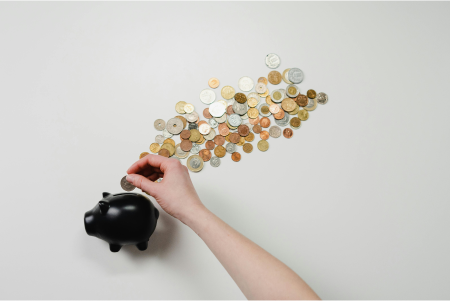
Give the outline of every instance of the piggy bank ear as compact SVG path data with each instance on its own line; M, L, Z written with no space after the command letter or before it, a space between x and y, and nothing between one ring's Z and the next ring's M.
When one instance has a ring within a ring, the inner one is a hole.
M109 196L110 195L112 195L108 192L103 192L102 196L103 194L103 198L105 198Z
M108 202L102 201L101 200L98 204L100 209L101 214L105 215L107 212L110 206Z

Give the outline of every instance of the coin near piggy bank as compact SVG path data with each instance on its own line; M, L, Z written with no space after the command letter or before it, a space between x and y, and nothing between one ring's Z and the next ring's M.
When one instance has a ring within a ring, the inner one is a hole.
M125 245L135 245L139 250L143 251L147 249L149 239L156 227L157 221L159 216L159 212L148 198L143 195L132 193L125 193L111 194L105 191L102 198L92 210L86 212L84 218L85 229L88 235L104 240L109 243L111 252L117 252Z

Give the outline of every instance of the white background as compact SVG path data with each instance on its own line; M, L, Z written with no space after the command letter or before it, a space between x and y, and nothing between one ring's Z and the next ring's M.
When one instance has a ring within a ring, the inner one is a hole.
M148 250L140 253L134 246L125 247L118 253L111 253L106 243L85 233L82 216L100 200L102 191L120 192L119 180L141 152L146 151L158 133L153 127L154 119L175 117L175 103L181 100L193 103L200 114L204 107L198 95L213 75L222 82L216 93L218 99L223 85L235 86L242 75L256 79L269 73L263 58L272 51L281 57L280 72L289 67L300 67L306 75L299 88L326 92L331 97L327 105L318 107L290 140L269 138L270 150L264 154L256 149L236 163L227 155L216 170L207 163L203 171L191 176L201 198L211 211L295 270L322 298L333 299L446 299L450 298L449 144L450 102L448 95L450 58L448 3L248 3L0 3L0 65L2 205L0 212L0 298L59 298L240 299L245 298L206 246L188 227L163 212Z

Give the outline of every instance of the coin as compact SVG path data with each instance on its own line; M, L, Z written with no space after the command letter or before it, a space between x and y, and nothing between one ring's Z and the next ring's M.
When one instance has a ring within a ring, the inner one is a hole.
M284 110L280 110L278 113L274 114L273 115L274 119L281 119L285 116L285 112Z
M316 109L317 105L317 100L315 99L309 99L309 100L308 104L303 108L308 111L312 111Z
M243 115L247 113L248 107L246 103L240 104L242 103L234 102L232 106L234 112L239 115Z
M208 85L212 88L214 89L218 87L220 83L218 79L213 77L214 78L210 78L208 82Z
M185 152L189 152L192 148L192 142L189 140L183 140L180 144L180 148Z
M304 107L308 104L308 97L305 95L299 94L295 99L295 101L299 106Z
M169 143L164 143L161 147L161 149L166 149L170 152L169 153L171 157L175 152L175 146Z
M248 143L245 143L243 146L243 151L246 153L251 153L253 149L253 148L252 144Z
M210 123L211 128L217 128L218 126L218 122L214 119L212 118L208 120L209 125Z
M293 130L289 128L285 128L283 131L283 135L284 137L289 139L290 138L293 136Z
M214 156L214 158L213 156L210 160L210 164L212 167L216 167L220 166L221 161L219 157Z
M271 100L276 103L280 103L285 97L285 96L282 90L280 89L276 90L274 90L271 95ZM267 103L267 99L266 97L266 101Z
M170 157L170 153L169 150L165 149L160 149L158 153L158 155L168 158Z
M183 123L180 119L176 118L172 118L168 120L166 128L169 133L174 134L179 134L183 129Z
M201 91L200 95L200 99L203 103L208 104L210 104L215 101L215 94L213 90L209 89L205 89Z
M301 120L297 117L295 117L290 120L290 125L294 128L296 129L300 127L301 123Z
M284 117L283 117L279 119L275 119L275 122L278 126L283 127L284 127L288 125L290 119L290 115L286 114L285 113Z
M252 92L247 95L247 99L254 98L256 99L257 103L259 103L261 99L261 98L260 94L259 94L255 92Z
M189 130L197 129L198 131L198 124L194 122L195 123L190 123L188 127Z
M307 91L307 97L311 99L317 98L316 97L316 91L312 89L311 89Z
M187 120L187 121L191 123L196 122L199 120L199 116L197 112L193 111L193 112L186 114L185 117Z
M173 139L169 138L168 138L163 142L163 144L168 143L173 145L174 147L175 145L175 141Z
M239 152L235 152L231 154L233 155L231 156L233 161L238 162L239 162L241 158L241 154Z
M165 121L161 119L157 119L156 121L155 119L154 125L155 129L159 131L161 131L165 129Z
M121 179L120 184L123 190L128 191L133 191L136 187L132 184L126 180L126 176L125 176Z
M317 102L322 105L326 104L328 101L328 97L326 93L322 92L320 92L319 94L318 92L317 98Z
M257 118L250 118L248 119L250 124L253 125L254 125L258 124L260 120L259 116L255 117Z
M272 104L274 105L270 105L269 109L270 113L275 114L276 114L280 111L280 107L276 104Z
M188 103L186 103L184 107L184 109L185 113L189 113L188 114L193 112L195 108L194 107L192 104Z
M267 88L265 84L263 83L257 83L255 87L255 91L260 94L262 94L266 92Z
M291 84L286 87L286 92L287 96L291 98L295 98L299 93L299 91L298 87L294 84Z
M261 127L266 128L268 128L269 127L271 122L269 118L265 117L263 117L262 119L261 117L260 123Z
M258 109L254 108L250 108L247 113L248 117L253 118L254 118L258 117L259 113Z
M200 145L196 144L197 143L192 143L192 147L190 151L191 154L198 154L201 149Z
M287 78L289 70L291 69L289 68L287 69L285 69L282 74L282 78L284 82L288 84L292 84L292 82L290 82L288 78Z
M241 136L237 133L231 133L229 139L230 137L230 141L235 144L239 143L240 139Z
M233 105L229 105L226 110L226 113L229 115L234 114L234 112L232 106Z
M269 132L268 132L264 130L265 131L261 131L260 136L260 137L262 140L266 140L269 139L270 135Z
M306 110L300 110L298 114L298 118L303 121L306 121L309 117L309 112Z
M270 137L275 138L277 138L281 136L281 128L275 125L270 127L269 132Z
M175 108L177 112L177 113L181 114L185 114L184 106L186 105L186 102L182 101L180 101L176 104Z
M227 117L227 116L225 113L223 116L219 117L214 117L217 122L220 123L224 123L226 121Z
M237 145L231 142L229 143L227 143L225 149L226 147L226 151L229 153L232 153L236 151L237 147L235 146Z
M157 135L155 138L155 142L159 144L162 144L164 142L165 138L165 137L161 135Z
M160 145L157 143L152 143L149 148L152 153L158 153L160 149Z
M224 106L220 103L216 102L216 103L211 104L209 110L210 114L215 117L220 117L225 114L225 110Z
M265 103L262 103L258 106L259 114L265 117L267 117L271 115L270 108L270 106L269 105Z
M187 123L186 119L182 116L175 116L175 118L177 118L181 120L183 124L183 130L185 128Z
M217 135L216 137L215 135L214 142L215 144L219 146L223 145L225 142L225 138L223 136L219 135Z
M209 124L205 123L200 125L199 124L199 129L198 129L201 134L203 135L207 135L211 130L211 128Z
M189 156L189 151L183 151L181 148L181 144L177 144L175 147L175 156L179 158L183 158L183 159Z
M221 93L222 97L228 100L234 97L235 93L235 91L233 87L229 86L224 86L221 91Z
M208 134L203 136L203 138L209 141L214 139L216 137L216 133L214 129L211 128L209 133Z
M212 155L210 151L211 150L206 149L202 149L199 153L199 156L202 158L203 162L206 162L210 160Z
M246 96L244 95L246 94L240 93L236 93L234 97L234 99L238 102L242 104L246 102L247 100Z
M245 77L241 77L238 82L239 89L245 92L247 92L253 89L254 85L254 83L252 79L250 77L244 76Z
M202 159L200 156L196 155L193 155L189 157L186 164L189 170L193 172L198 172L202 170L204 164Z
M229 133L230 132L228 126L225 124L221 124L218 126L219 134L223 136L227 136Z
M247 102L249 106L250 107L254 108L258 104L258 100L257 102L256 98L252 98L254 97L250 98L249 98Z
M302 71L298 68L291 68L288 73L288 80L295 84L298 84L302 82L304 78L304 75Z
M260 140L257 144L257 146L259 150L264 152L268 150L269 148L269 143L265 140Z
M220 145L219 145L214 149L214 153L217 157L221 158L225 156L226 152L226 151L225 147L224 147Z
M267 86L268 82L266 78L264 77L260 77L258 80L259 83L262 83Z
M235 127L239 126L242 122L242 121L241 117L237 114L233 114L228 117L228 121L231 126Z
M247 136L250 132L249 128L248 127L248 126L242 124L238 127L238 131L239 135L243 137Z
M254 134L250 132L249 135L248 134L245 138L245 140L249 142L253 141L255 136L254 135Z
M281 105L283 109L284 110L288 112L289 112L293 111L296 107L296 103L290 98L286 98L282 101Z
M269 106L275 103L273 102L271 96L269 95L267 96L266 97L266 103L270 105Z
M215 147L215 142L211 140L209 142L208 140L205 144L206 149L211 150L213 150Z
M189 138L191 134L192 133L188 130L184 130L180 133L180 137L183 139L189 139Z
M254 125L253 130L255 134L257 134L261 133L262 129L261 125L257 124L258 125Z
M149 154L148 152L143 152L139 155L139 159L141 159Z
M203 111L203 116L208 119L211 118L212 118L212 116L209 111L209 108L205 108Z
M267 55L265 59L266 66L272 69L274 69L278 68L281 62L281 61L278 55L274 54L275 53L271 53Z
M231 142L230 141L229 137L231 133L229 134L226 136L225 135L225 139L227 142Z
M189 138L190 141L195 142L199 140L201 135L199 131L195 129L191 129L191 134Z
M277 71L271 71L268 75L268 80L270 83L274 85L278 85L281 81L282 79L281 74Z
M298 104L295 103L295 107L296 106L294 110L289 112L290 115L297 115L300 109L300 106L299 108Z
M258 95L260 95L260 97L267 97L270 93L269 89L267 88L265 92Z

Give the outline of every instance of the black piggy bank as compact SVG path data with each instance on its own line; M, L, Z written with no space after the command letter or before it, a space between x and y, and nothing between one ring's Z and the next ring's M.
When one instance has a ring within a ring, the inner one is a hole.
M104 191L102 200L91 210L86 212L84 218L85 229L88 235L97 237L108 242L112 252L117 252L125 245L136 245L137 248L142 251L147 249L149 239L156 227L159 212L148 198L142 195L134 193L125 193L111 194Z

